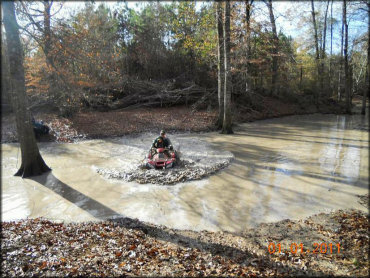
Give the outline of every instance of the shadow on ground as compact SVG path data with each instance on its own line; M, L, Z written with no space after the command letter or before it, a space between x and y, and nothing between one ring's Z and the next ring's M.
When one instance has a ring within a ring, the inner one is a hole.
M215 256L216 255L222 256L228 259L232 259L239 264L243 263L246 264L253 260L263 261L264 267L268 267L273 269L277 267L276 261L271 260L267 253L258 255L247 250L240 249L235 247L217 243L208 242L197 239L197 232L185 231L172 229L162 226L158 226L142 222L137 219L128 218L105 205L76 190L55 177L51 171L40 176L34 177L32 179L84 210L93 216L101 220L108 220L118 224L127 229L133 229L140 230L146 234L157 239L174 243L185 247L196 248L202 251L208 252ZM290 273L303 274L299 268L295 268L287 267L286 270ZM323 272L307 269L313 276L318 276L326 275ZM255 243L261 246L255 246L255 248L263 248L262 244ZM193 236L186 236L187 233ZM231 235L230 233L225 233Z

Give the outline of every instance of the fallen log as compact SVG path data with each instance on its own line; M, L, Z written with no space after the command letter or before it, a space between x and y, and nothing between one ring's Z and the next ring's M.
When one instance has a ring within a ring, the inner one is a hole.
M127 80L119 84L108 85L94 88L87 88L83 93L81 102L86 106L94 108L119 109L131 107L138 107L142 106L149 107L165 107L182 104L190 105L198 102L197 107L202 103L208 100L214 101L215 90L201 87L191 82L187 82L183 88L175 88L171 82L155 82L139 80Z

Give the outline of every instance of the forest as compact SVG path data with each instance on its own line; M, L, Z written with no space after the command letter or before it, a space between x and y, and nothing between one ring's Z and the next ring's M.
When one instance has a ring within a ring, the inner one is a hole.
M218 38L216 15L217 6L215 2L148 2L139 9L129 8L127 1L114 4L87 2L77 10L63 7L64 2L20 2L15 5L19 20L23 50L27 94L55 105L64 116L83 108L106 110L130 107L192 105L196 108L217 108ZM277 14L273 1L252 1L231 2L230 21L230 86L232 103L258 110L260 96L271 96L288 101L316 104L331 100L340 104L346 102L346 95L349 94L348 113L353 95L364 95L367 90L368 78L368 30L366 26L368 15L368 1L325 1L300 3L301 11L293 10L296 4ZM5 34L2 38L2 58L3 101L9 103L9 80ZM283 31L276 23L276 17L285 17L285 20L297 21L303 32L302 36L294 39ZM351 28L359 24L363 27Z
M27 1L1 1L1 143L2 231L1 266L5 277L63 277L67 276L96 277L190 277L206 276L273 277L369 277L369 98L370 4L368 0L278 1L271 0L211 1Z

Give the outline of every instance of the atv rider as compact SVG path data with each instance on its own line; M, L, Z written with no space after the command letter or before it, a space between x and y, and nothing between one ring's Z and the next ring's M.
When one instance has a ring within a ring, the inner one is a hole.
M158 137L153 141L151 151L153 156L156 152L156 149L159 148L165 148L165 152L167 156L170 156L168 149L172 151L173 149L172 143L171 143L170 139L166 137L166 132L163 130L160 131L160 136Z

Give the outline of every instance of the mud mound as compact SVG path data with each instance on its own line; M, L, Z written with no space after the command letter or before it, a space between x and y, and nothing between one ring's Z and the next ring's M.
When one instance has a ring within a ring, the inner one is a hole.
M150 137L142 134L142 138L134 138L135 145L130 144L127 140L132 141L129 139L125 139L125 145L131 146L126 148L126 159L120 159L120 167L108 168L95 167L95 170L104 177L108 179L116 179L130 182L134 181L142 184L147 183L166 185L170 185L182 182L201 179L213 174L222 169L228 166L234 157L232 153L225 151L220 151L216 150L209 144L189 135L181 135L171 136L171 141L177 150L183 149L179 152L181 160L179 164L173 168L169 169L158 170L152 169L148 170L144 167L144 159L142 159L146 155L147 151L142 147L138 148L140 142L140 146L150 146L149 142L143 142L143 138ZM133 157L137 157L133 162ZM137 159L140 155L141 159Z

